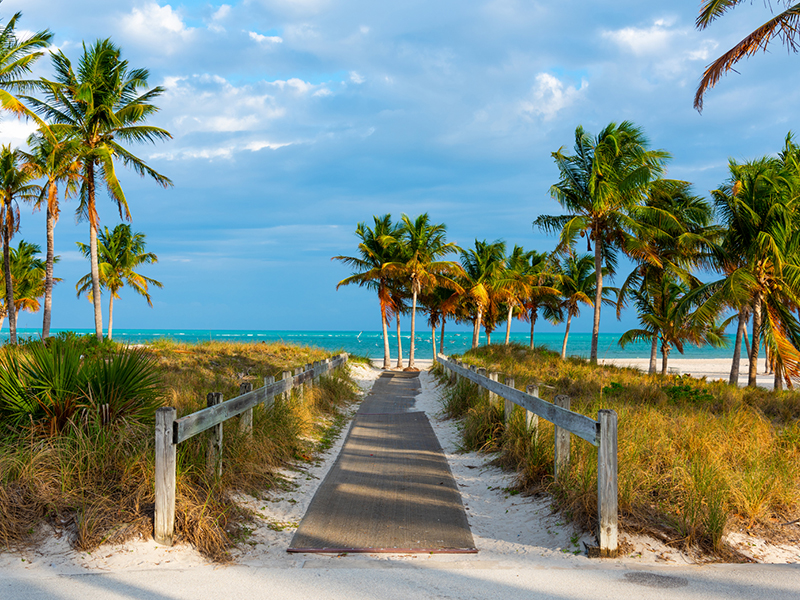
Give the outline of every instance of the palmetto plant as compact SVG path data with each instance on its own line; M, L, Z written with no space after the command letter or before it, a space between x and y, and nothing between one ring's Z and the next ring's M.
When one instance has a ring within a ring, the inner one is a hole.
M9 319L10 337L11 344L16 344L17 340L16 329L16 313L14 302L13 278L11 268L10 244L13 236L19 226L19 211L18 204L19 200L33 202L38 196L42 188L32 183L33 177L32 171L21 163L21 156L18 150L14 150L8 145L0 148L0 221L2 225L3 255L3 272L5 280L5 307Z
M108 340L112 339L114 300L119 298L119 290L126 285L147 300L148 304L153 307L149 292L149 286L163 287L161 282L140 274L134 271L142 265L158 263L157 255L145 251L146 246L145 235L140 232L133 233L129 224L120 224L111 232L106 226L98 237L97 247L99 279L101 287L109 291ZM85 293L92 297L92 281L91 274L87 274L77 282L76 289L78 296ZM82 243L77 244L83 255L88 257L91 251L90 247Z
M601 300L603 296L603 273L614 274L616 251L621 249L631 256L649 259L657 263L657 258L647 256L647 248L641 244L635 235L637 223L630 215L631 209L641 204L650 181L661 175L669 155L665 151L648 149L648 142L642 130L628 121L619 124L611 123L594 138L579 126L575 131L574 155L566 155L563 148L552 154L560 173L560 180L551 187L551 195L567 212L566 216L539 216L533 224L546 231L560 234L558 252L569 252L579 237L586 237L588 251L594 251L596 282L590 360L596 363L599 331Z
M144 124L159 109L151 102L164 92L162 87L147 89L149 72L144 69L130 69L127 61L121 59L120 50L109 40L99 40L89 47L85 45L76 70L62 51L51 54L56 80L42 80L46 100L27 99L36 110L51 122L50 128L57 136L73 138L80 142L83 177L80 192L79 217L89 222L92 290L96 336L102 338L101 296L97 256L98 217L95 198L98 183L104 186L113 202L117 205L121 217L130 220L130 213L126 197L116 174L116 161L120 160L140 175L150 177L165 188L172 184L168 178L158 173L126 148L122 143L151 143L172 138L166 130Z
M380 308L384 347L384 369L391 368L387 321L397 309L396 304L391 294L391 275L387 268L395 259L399 229L397 225L392 223L390 213L379 217L373 216L374 227L369 227L363 222L358 224L355 232L359 240L358 248L359 256L355 257L345 256L336 256L331 259L340 261L355 269L355 273L339 282L337 288L344 285L356 285L368 287L377 291L380 304Z
M0 349L0 421L16 427L30 426L47 435L54 435L62 431L70 424L94 427L124 424L131 421L150 421L162 400L163 392L155 361L141 349L127 349L109 356L105 354L84 355L84 345L72 340L50 338L46 341L36 341L20 347L8 346Z
M733 69L736 63L746 57L754 55L760 50L766 52L770 42L777 37L791 51L797 52L800 47L798 40L798 26L800 26L800 3L796 3L791 0L778 0L778 3L785 5L786 9L771 18L744 38L731 49L707 66L695 95L694 106L698 111L702 111L704 93L716 84L722 75ZM744 1L742 0L702 0L700 13L696 21L696 27L701 30L706 28L714 21Z

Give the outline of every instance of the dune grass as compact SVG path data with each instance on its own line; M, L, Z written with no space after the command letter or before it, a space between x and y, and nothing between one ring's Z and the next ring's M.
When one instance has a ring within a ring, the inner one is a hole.
M67 536L77 549L90 550L105 542L119 542L138 536L151 537L154 500L153 415L137 420L128 419L118 425L91 428L75 418L56 434L47 435L41 428L0 421L0 549L35 543L48 524ZM240 492L258 496L283 483L277 471L312 460L317 444L326 444L325 433L336 423L342 407L357 398L356 389L345 368L321 379L302 403L296 397L281 399L268 409L260 406L254 410L252 439L239 434L236 418L225 423L222 477L209 476L206 472L206 435L200 434L178 446L176 520L177 540L192 543L204 554L217 560L225 560L234 541L244 537L250 516L236 505L231 496ZM280 378L282 372L330 356L324 351L282 344L230 344L213 342L191 345L161 341L143 349L157 369L163 405L176 406L179 417L205 407L207 392L219 391L227 400L238 395L240 382L249 382L260 388L266 375ZM113 354L121 349L104 344L100 352Z
M619 500L621 528L625 531L650 533L675 546L735 558L736 550L726 547L724 533L734 528L753 531L779 542L789 533L783 525L800 514L800 392L734 388L724 383L693 379L687 376L651 377L633 369L592 365L580 359L561 360L558 355L544 349L494 345L470 351L462 357L465 362L514 377L518 390L530 383L544 384L539 395L550 401L556 393L570 395L572 410L596 419L599 408L615 409L619 419ZM569 469L564 478L553 481L553 426L541 419L537 438L526 427L523 409L516 407L509 423L505 425L502 404L493 404L471 384L462 382L447 389L443 400L446 415L463 419L463 444L466 449L498 453L497 463L518 470L520 487L530 492L547 491L553 495L559 508L583 527L592 530L596 525L597 452L594 447L573 436Z

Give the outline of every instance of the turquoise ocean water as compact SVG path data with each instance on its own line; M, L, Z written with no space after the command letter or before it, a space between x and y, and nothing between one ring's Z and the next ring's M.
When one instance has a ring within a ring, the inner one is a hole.
M273 331L218 330L145 330L122 329L113 331L115 341L139 344L164 338L191 343L211 340L254 343L280 341L317 347L332 351L344 351L372 357L383 357L382 334L378 331L309 331L295 330ZM633 344L623 349L617 345L620 334L600 334L598 352L599 358L649 358L649 344ZM461 354L471 346L472 333L463 331L450 332L445 330L445 354ZM732 354L732 347L719 348L687 346L683 356L687 358L729 358ZM568 342L568 355L588 357L590 348L591 333L571 333ZM432 358L431 331L423 331L416 334L415 356L421 359ZM560 352L563 339L562 333L538 333L535 337L535 344ZM527 333L511 333L511 341L527 345L531 336ZM18 334L22 337L39 338L39 329L19 329ZM407 331L401 334L404 358L408 356L410 336ZM397 338L393 333L390 337L390 348L393 359L397 354ZM504 330L492 335L494 343L504 343ZM93 333L93 329L73 330L82 334ZM671 357L679 357L679 353L673 349ZM486 341L482 333L481 344ZM6 330L0 337L8 336ZM53 333L62 331L54 328ZM437 331L437 350L439 342Z

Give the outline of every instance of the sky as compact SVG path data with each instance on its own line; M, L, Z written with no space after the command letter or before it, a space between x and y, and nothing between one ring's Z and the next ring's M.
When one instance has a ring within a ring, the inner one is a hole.
M741 160L778 152L788 131L798 129L796 108L800 103L799 57L780 46L743 62L707 94L702 116L692 108L693 95L705 66L770 17L762 3L743 4L702 33L693 28L700 0L659 3L628 0L543 2L515 0L375 2L371 0L245 0L228 2L127 0L4 0L0 6L0 22L21 10L20 32L52 29L55 47L77 63L83 43L111 37L133 68L148 68L150 85L166 88L155 102L161 110L148 123L169 130L173 140L130 149L175 183L169 190L120 167L120 176L131 210L133 231L143 232L159 262L141 271L165 285L152 293L153 307L126 289L114 307L114 328L380 330L379 307L372 291L335 286L351 272L331 256L356 254L355 225L385 213L414 217L425 212L448 227L448 239L465 248L484 238L548 252L557 239L531 227L537 215L562 213L548 191L559 175L550 154L563 146L570 151L578 124L594 134L611 122L631 121L645 130L652 147L671 152L668 176L693 182L696 193L706 196L726 179L729 158ZM55 233L59 283L54 293L53 327L93 328L91 303L76 297L75 282L90 270L75 242L88 242L88 223L75 221L76 200L66 202ZM45 246L44 216L22 205L19 238ZM0 122L0 142L22 145L32 126L4 116ZM627 312L621 321L605 309L600 331L621 332L636 325L635 315ZM101 226L115 227L121 220L110 199L98 195ZM585 308L571 330L591 331L591 309ZM19 327L41 327L41 314L21 314ZM52 76L49 56L36 64L36 76Z

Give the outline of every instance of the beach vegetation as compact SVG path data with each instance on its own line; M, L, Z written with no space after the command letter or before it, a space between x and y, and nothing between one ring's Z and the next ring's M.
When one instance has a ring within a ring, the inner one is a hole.
M563 361L557 353L513 344L484 346L465 353L464 362L513 377L518 390L535 383L546 401L558 394L570 395L572 410L594 418L599 409L615 409L619 418L619 511L622 532L649 534L674 547L732 560L743 560L725 534L739 530L777 541L786 539L786 526L800 515L800 393L752 388L734 388L722 382L709 382L686 375L653 378L634 369L595 365L577 357ZM443 391L443 411L447 416L462 419L462 443L465 449L496 453L496 463L518 471L518 486L527 493L547 492L553 496L556 506L587 530L595 529L597 516L597 456L595 447L579 441L571 443L570 466L558 480L553 479L553 425L540 418L537 435L527 428L524 411L516 406L508 423L504 422L502 401L491 403L487 393L464 381Z
M21 310L33 313L37 312L41 306L40 300L45 293L46 269L46 262L39 257L40 249L38 245L29 243L24 240L20 240L17 246L9 248L10 265L14 302L14 308L17 318ZM5 301L1 301L0 306L0 330L7 315ZM5 275L0 280L5 290ZM58 257L53 257L53 263L58 262Z

